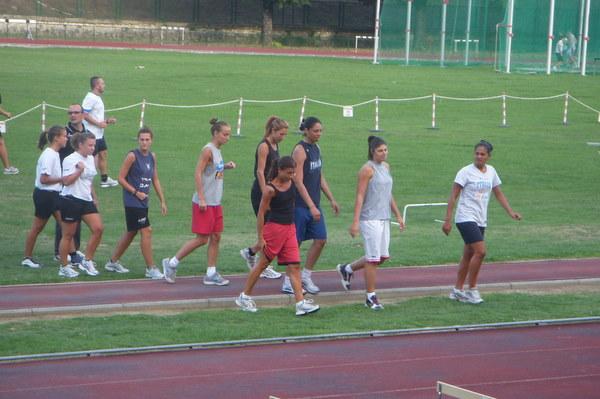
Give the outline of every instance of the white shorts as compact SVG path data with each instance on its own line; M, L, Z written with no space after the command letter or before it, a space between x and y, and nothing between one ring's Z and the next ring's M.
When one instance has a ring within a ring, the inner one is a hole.
M389 220L361 220L359 224L362 237L364 241L365 255L367 262L372 263L379 263L389 258L390 226Z

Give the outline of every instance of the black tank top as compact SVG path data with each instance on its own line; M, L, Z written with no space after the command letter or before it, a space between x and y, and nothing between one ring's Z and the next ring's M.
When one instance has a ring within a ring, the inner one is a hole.
M257 184L257 176L258 154L258 149L262 143L266 143L268 148L268 154L266 159L264 171L264 175L265 181L268 181L268 177L274 160L278 160L280 157L278 150L279 149L277 144L275 145L276 149L273 149L270 143L264 138L258 145L255 152L255 159L254 170L253 174L254 174L255 181Z
M287 225L294 224L294 213L296 190L295 186L292 182L289 189L285 191L279 191L275 186L270 183L268 185L272 187L275 191L275 196L271 199L270 208L265 217L265 222L270 222Z

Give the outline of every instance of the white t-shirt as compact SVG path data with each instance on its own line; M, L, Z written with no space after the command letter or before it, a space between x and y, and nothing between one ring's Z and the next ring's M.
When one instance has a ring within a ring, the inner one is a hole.
M82 103L83 112L88 114L97 121L104 121L105 117L104 104L102 98L92 92L88 92ZM103 138L104 134L104 129L90 123L85 120L83 122L85 126L89 131L95 135L96 139Z
M456 223L469 222L476 222L478 226L487 227L487 211L491 190L502 183L494 167L487 165L485 173L481 172L473 163L461 169L457 174L454 182L463 187L461 191L456 211L455 220Z
M61 192L62 187L62 183L44 184L40 182L41 175L46 175L52 178L62 178L62 171L59 153L51 148L47 147L40 156L37 162L36 170L35 187L42 190Z
M72 184L68 186L64 186L61 193L62 196L70 196L87 201L94 201L91 192L93 179L97 172L95 167L94 158L92 155L84 157L77 152L75 152L63 159L63 176L67 176L75 173L78 162L83 161L85 165L85 169L78 179Z

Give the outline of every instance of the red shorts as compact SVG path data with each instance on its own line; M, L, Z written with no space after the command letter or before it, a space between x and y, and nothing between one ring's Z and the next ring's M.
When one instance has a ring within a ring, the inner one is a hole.
M272 260L277 257L279 265L300 264L300 256L298 244L296 236L296 229L294 224L287 225L269 222L264 225L263 232L263 236L266 243L263 252L267 258L267 259Z
M206 211L201 211L197 203L192 203L192 232L196 234L205 235L209 235L213 233L219 233L223 231L223 215L222 206L207 206Z

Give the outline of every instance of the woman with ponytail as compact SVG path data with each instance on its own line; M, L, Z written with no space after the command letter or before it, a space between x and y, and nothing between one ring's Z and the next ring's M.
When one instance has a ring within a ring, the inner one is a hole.
M360 231L364 242L365 256L349 264L337 264L337 270L341 277L343 287L348 291L353 272L363 268L366 282L366 298L365 305L373 310L380 310L384 307L379 301L375 291L377 267L389 258L390 226L391 212L395 214L401 232L404 228L404 222L392 193L393 181L390 171L390 165L386 162L389 150L386 143L381 137L372 136L368 137L368 160L359 171L353 222L349 230L351 236L355 237Z
M35 188L33 194L34 210L34 219L30 230L26 238L24 255L21 265L35 269L42 267L40 263L33 259L33 250L38 236L45 226L52 215L58 221L60 220L59 201L59 194L62 188L62 172L59 151L67 145L67 135L64 127L56 125L41 133L38 143L38 148L43 151L38 160L36 168ZM44 148L48 143L48 148Z
M255 153L254 176L254 180L251 191L251 202L255 214L257 216L262 195L265 191L269 180L268 177L272 164L280 158L279 151L279 143L281 143L287 134L288 130L288 123L284 120L275 116L271 116L268 120L265 127L265 135L258 145ZM252 247L248 247L240 250L240 254L246 262L249 269L252 270L257 261L257 253L260 248ZM261 277L269 279L276 279L281 278L281 273L276 272L269 264L261 274Z

